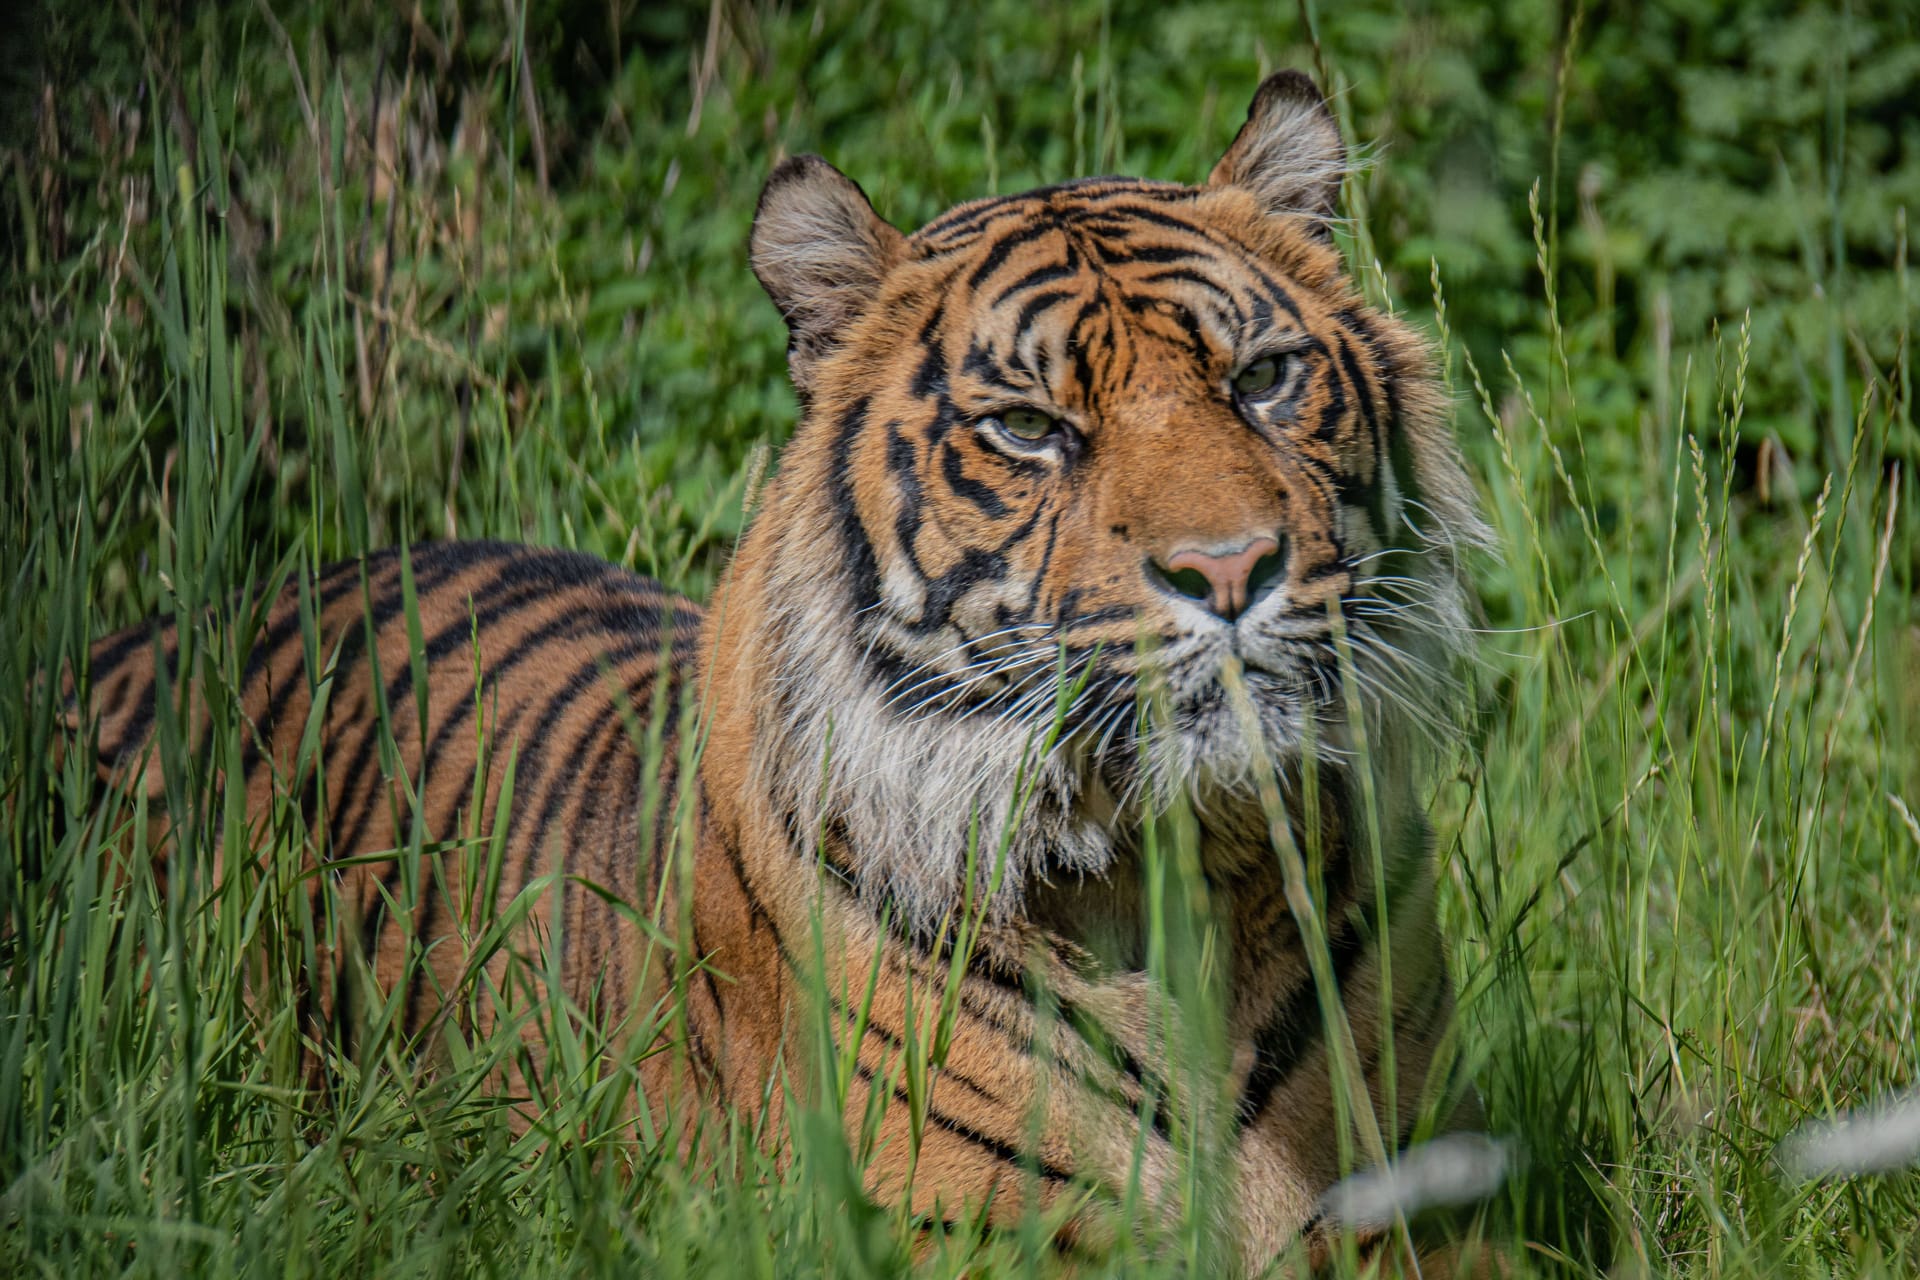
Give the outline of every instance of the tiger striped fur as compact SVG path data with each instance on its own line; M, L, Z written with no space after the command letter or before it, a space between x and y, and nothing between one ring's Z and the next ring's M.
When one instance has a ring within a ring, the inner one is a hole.
M1099 1195L1139 1177L1149 1205L1177 1200L1172 1097L1145 970L1140 828L1149 806L1188 800L1223 952L1232 1192L1220 1223L1251 1270L1304 1233L1317 1253L1333 1238L1315 1205L1339 1173L1329 1057L1315 983L1268 817L1276 781L1298 840L1327 850L1315 903L1386 1149L1408 1140L1451 1004L1418 778L1422 742L1447 730L1449 681L1469 633L1459 551L1483 535L1424 342L1350 283L1328 232L1347 159L1335 121L1309 79L1285 72L1263 83L1232 146L1202 186L1102 177L961 205L908 236L878 218L857 186L817 157L783 162L763 193L751 244L754 270L787 320L802 421L706 613L623 571L573 554L459 542L392 552L332 568L272 606L237 693L254 732L239 766L256 809L277 794L314 797L315 857L338 860L489 825L509 759L517 760L499 900L556 868L683 917L704 969L688 987L685 1055L706 1096L755 1114L793 1023L818 913L830 946L826 989L860 992L879 970L847 1114L857 1124L911 1031L908 988L941 968L942 931L965 900L985 902L950 1047L917 1126L904 1089L884 1104L871 1191L935 1216L986 1203L995 1222L1019 1216L1029 1161L1043 1208L1095 1191L1067 1231L1092 1242L1115 1230ZM405 920L392 918L394 863L370 860L342 872L376 974L391 982L413 944L430 949L405 1005L418 1028L462 971L453 905L485 890L453 874ZM564 979L574 999L617 1012L659 979L637 970L638 926L602 898L567 884L550 890L529 930L565 929ZM124 779L150 759L157 654L172 651L172 632L137 627L94 648L87 706L104 769ZM664 816L630 742L627 715L671 715L683 685L697 685L703 727L690 877L663 876ZM419 724L406 599L416 598L430 695ZM322 727L324 786L293 776L309 719ZM382 760L374 726L384 705L401 759ZM1316 783L1320 828L1305 832L1299 799ZM1006 853L997 880L968 844ZM301 643L303 610L318 619L318 648ZM1390 1055L1378 1010L1393 1010ZM1058 1016L1036 1013L1036 983Z

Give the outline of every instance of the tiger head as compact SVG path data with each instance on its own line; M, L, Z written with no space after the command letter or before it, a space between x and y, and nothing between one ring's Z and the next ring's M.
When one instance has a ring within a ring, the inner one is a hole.
M1353 288L1329 233L1347 160L1336 121L1309 78L1288 71L1265 81L1231 147L1200 186L1102 177L962 204L908 236L880 219L858 186L818 157L790 158L771 175L750 242L754 271L790 325L790 370L805 412L717 607L743 613L755 728L755 771L800 830L828 832L836 867L926 925L954 904L973 831L980 873L1005 850L1004 904L1013 909L1036 877L1107 869L1147 797L1184 791L1205 829L1261 830L1254 790L1262 769L1351 751L1354 724L1368 725L1378 754L1412 727L1434 724L1468 620L1457 552L1482 530L1425 343Z

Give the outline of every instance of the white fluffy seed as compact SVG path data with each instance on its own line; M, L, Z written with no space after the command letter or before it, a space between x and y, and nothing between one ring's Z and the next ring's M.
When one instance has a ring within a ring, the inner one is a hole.
M1323 1194L1319 1208L1327 1219L1343 1227L1383 1229L1399 1218L1410 1218L1427 1209L1471 1205L1491 1196L1511 1168L1511 1143L1482 1134L1451 1134L1406 1150L1391 1165L1350 1175Z
M1909 1092L1878 1104L1801 1125L1783 1140L1778 1151L1780 1161L1790 1174L1802 1179L1854 1176L1888 1171L1920 1163L1920 1092Z

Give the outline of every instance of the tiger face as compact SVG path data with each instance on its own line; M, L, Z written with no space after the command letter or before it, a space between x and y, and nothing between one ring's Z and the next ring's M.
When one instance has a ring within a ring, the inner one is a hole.
M1428 722L1466 623L1455 548L1479 529L1422 342L1350 286L1328 232L1346 159L1334 119L1307 78L1286 72L1263 85L1237 138L1203 186L1100 177L960 206L907 236L878 219L857 187L816 157L787 161L770 180L753 232L754 268L791 325L791 371L807 410L763 518L787 619L769 645L790 667L780 694L783 724L833 722L782 761L803 760L848 791L822 815L788 784L795 806L840 825L853 863L862 842L952 848L956 832L931 830L925 807L947 805L944 828L976 816L1013 845L1015 870L1101 869L1143 793L1182 790L1219 825L1250 804L1261 763L1346 750L1354 710L1379 728ZM951 855L924 866L878 866L891 895L951 900ZM874 777L916 775L907 794L876 797ZM1021 770L1039 785L1031 804L1017 801ZM753 534L742 559L762 558Z

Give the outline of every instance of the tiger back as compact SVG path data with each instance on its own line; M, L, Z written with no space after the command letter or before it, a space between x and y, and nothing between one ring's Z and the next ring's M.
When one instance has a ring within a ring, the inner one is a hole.
M322 1030L352 987L338 953L350 948L383 991L398 986L404 1030L418 1034L460 984L485 925L537 882L553 879L552 892L530 896L523 935L574 938L561 952L567 985L619 1016L613 993L635 991L639 955L631 908L660 877L652 852L668 845L639 823L670 823L677 787L674 733L701 621L701 610L648 580L580 554L472 540L387 550L332 566L279 592L244 641L233 691L243 729L237 757L211 759L205 690L180 690L180 636L172 624L142 623L95 643L91 655L87 715L70 718L108 777L139 802L162 885L173 857L171 796L155 737L156 718L183 704L187 751L246 796L244 844L256 852L279 831L308 843L308 880L308 919L325 922L329 907L350 917L336 937L323 937L309 998ZM633 731L651 714L667 732L648 774ZM494 949L489 975L504 988L510 947ZM629 886L618 904L586 886ZM209 616L244 620L248 601Z

